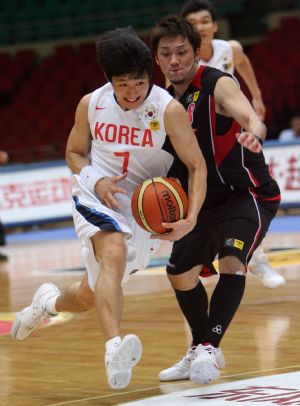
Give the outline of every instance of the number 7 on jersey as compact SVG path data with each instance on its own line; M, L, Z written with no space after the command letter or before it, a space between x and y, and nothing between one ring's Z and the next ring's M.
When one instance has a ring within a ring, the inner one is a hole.
M123 152L115 152L114 155L118 157L120 157L124 159L123 161L122 174L126 173L128 171L129 157L130 153L127 151Z

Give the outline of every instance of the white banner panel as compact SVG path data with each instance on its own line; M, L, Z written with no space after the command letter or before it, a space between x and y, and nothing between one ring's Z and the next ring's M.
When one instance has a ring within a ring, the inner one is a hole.
M1 221L5 224L15 224L40 222L66 218L71 216L71 194L70 179L71 173L65 164L57 166L51 166L50 162L48 167L34 167L30 164L30 169L23 165L24 169L20 170L6 172L2 172L0 178L0 205Z
M1 221L6 225L15 225L25 223L39 223L63 219L71 216L71 198L70 179L71 173L64 162L47 162L49 163L10 166L0 168L1 172L0 179L0 211ZM286 144L275 142L267 143L264 148L266 160L270 167L270 171L272 175L278 182L282 193L282 199L281 206L286 207L300 207L300 143L296 144Z
M278 183L280 188L282 197L281 206L291 206L300 207L300 144L291 144L275 143L273 142L269 144L271 145L264 148L264 154L266 158L266 161L269 165L271 175L275 178Z

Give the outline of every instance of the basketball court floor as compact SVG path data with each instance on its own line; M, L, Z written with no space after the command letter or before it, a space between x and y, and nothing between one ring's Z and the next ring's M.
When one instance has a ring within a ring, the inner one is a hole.
M9 262L0 264L0 406L113 405L151 405L167 406L196 405L211 406L240 404L247 405L300 405L300 218L295 216L276 218L264 245L270 262L286 279L286 284L276 289L265 288L257 278L249 274L245 295L241 306L222 343L222 348L226 358L226 365L219 380L210 385L197 385L189 381L159 383L157 376L159 371L180 360L189 346L190 336L164 272L164 265L170 248L168 244L164 244L156 257L152 259L149 269L133 275L125 290L125 301L122 334L133 333L138 335L143 343L143 358L134 370L131 384L123 390L111 390L106 381L104 362L104 343L97 323L95 311L78 314L63 313L35 332L33 336L24 342L14 342L9 335L15 312L29 304L36 288L43 282L52 281L62 289L71 282L78 280L84 270L80 246L72 228L14 234L8 235L8 244L4 251L10 256ZM209 292L213 289L217 276L204 280Z

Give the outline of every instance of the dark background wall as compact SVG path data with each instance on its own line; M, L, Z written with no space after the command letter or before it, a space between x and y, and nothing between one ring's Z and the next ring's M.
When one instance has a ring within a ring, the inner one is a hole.
M105 79L97 65L94 47L95 40L101 32L121 26L132 25L147 42L147 36L156 21L166 14L178 12L184 2L179 0L165 1L159 0L101 0L0 0L0 120L1 140L0 149L7 149L13 162L24 162L48 159L63 158L66 140L73 122L75 108L81 97L104 83ZM300 0L214 0L220 27L218 36L225 39L234 38L241 41L255 69L267 109L266 121L269 138L276 138L281 129L288 127L291 115L300 108L300 87L298 79L300 68ZM158 69L155 69L153 78L156 83L163 85L163 79ZM242 88L247 92L242 82Z

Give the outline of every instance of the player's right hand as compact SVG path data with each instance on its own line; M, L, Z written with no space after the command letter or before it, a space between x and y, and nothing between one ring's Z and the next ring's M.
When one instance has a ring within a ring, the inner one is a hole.
M105 177L101 179L96 183L95 187L95 191L101 202L111 209L117 208L118 209L121 207L118 201L115 197L115 193L121 193L126 194L126 190L117 186L117 183L125 179L127 175L127 172L121 175L110 177Z

